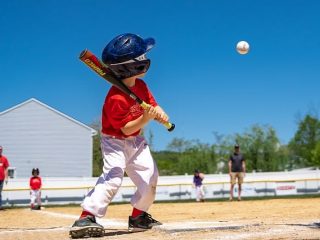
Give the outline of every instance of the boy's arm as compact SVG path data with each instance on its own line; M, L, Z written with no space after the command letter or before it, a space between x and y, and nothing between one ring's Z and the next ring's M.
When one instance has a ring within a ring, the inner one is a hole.
M158 113L158 115L153 119L155 120L162 124L164 124L168 122L169 121L169 117L168 116L160 106L159 106L150 90L146 85L147 90L148 94L148 104L149 104L156 108L156 110Z
M245 160L242 161L242 165L244 176L246 173L246 167Z
M157 121L163 124L163 123L168 122L169 118L168 116L160 106L159 105L155 107L155 108L158 113L155 119Z
M5 176L5 182L7 185L8 181L8 168L6 168L4 172Z
M125 135L130 135L138 131L144 127L150 120L157 119L157 121L161 122L166 122L168 121L168 117L164 112L160 106L155 106L157 107L150 106L149 109L144 110L144 111L143 115L136 119L127 123L121 130Z

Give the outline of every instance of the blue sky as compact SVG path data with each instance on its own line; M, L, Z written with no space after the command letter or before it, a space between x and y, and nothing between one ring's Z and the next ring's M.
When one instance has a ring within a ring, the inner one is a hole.
M100 57L103 47L115 36L122 33L129 32L156 39L156 46L148 55L152 61L150 70L144 79L148 84L160 105L164 108L176 125L176 130L169 134L160 124L150 123L146 130L154 133L154 146L156 150L164 149L173 137L188 139L198 139L203 142L214 143L213 131L222 134L242 133L254 124L268 124L275 128L282 143L287 143L293 136L297 128L296 117L299 113L303 115L310 110L317 111L320 106L319 92L320 86L320 1L314 0L260 0L224 1L204 0L122 1L90 0L24 1L0 1L0 53L0 77L1 81L0 112L33 97L82 122L88 124L99 118L103 101L110 86L79 61L78 56L82 49L88 48ZM247 40L252 48L248 55L239 55L235 50L235 44L241 40Z

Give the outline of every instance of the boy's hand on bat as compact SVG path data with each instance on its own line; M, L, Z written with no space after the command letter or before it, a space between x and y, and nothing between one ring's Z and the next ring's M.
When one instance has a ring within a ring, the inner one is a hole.
M157 112L157 117L156 115L155 120L163 124L169 121L169 117L163 110L160 106L156 106L155 108Z
M156 118L158 114L158 113L155 107L154 107L150 105L149 104L148 109L147 107L144 111L143 118L144 118L149 121L150 120L152 120Z

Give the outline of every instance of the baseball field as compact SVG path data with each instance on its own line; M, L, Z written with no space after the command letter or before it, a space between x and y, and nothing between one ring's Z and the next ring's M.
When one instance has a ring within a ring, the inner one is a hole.
M219 201L199 203L195 202L179 203L155 203L149 211L155 219L163 221L163 225L144 232L135 232L131 233L127 231L127 219L131 209L130 204L123 204L111 205L106 216L98 221L106 228L105 236L100 239L215 239L320 239L320 197L298 198L253 200L233 201ZM69 239L68 233L70 227L78 216L81 210L79 206L66 206L62 207L47 207L40 211L32 211L27 208L8 209L0 212L0 239L9 240L60 239Z

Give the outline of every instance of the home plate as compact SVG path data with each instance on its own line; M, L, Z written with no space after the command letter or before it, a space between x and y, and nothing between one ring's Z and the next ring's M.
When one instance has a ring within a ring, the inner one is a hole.
M233 223L222 221L195 221L191 222L178 222L166 223L162 225L154 227L153 229L155 229L169 233L187 232L190 231L200 231L221 230L235 230L247 227L247 225L231 224Z

